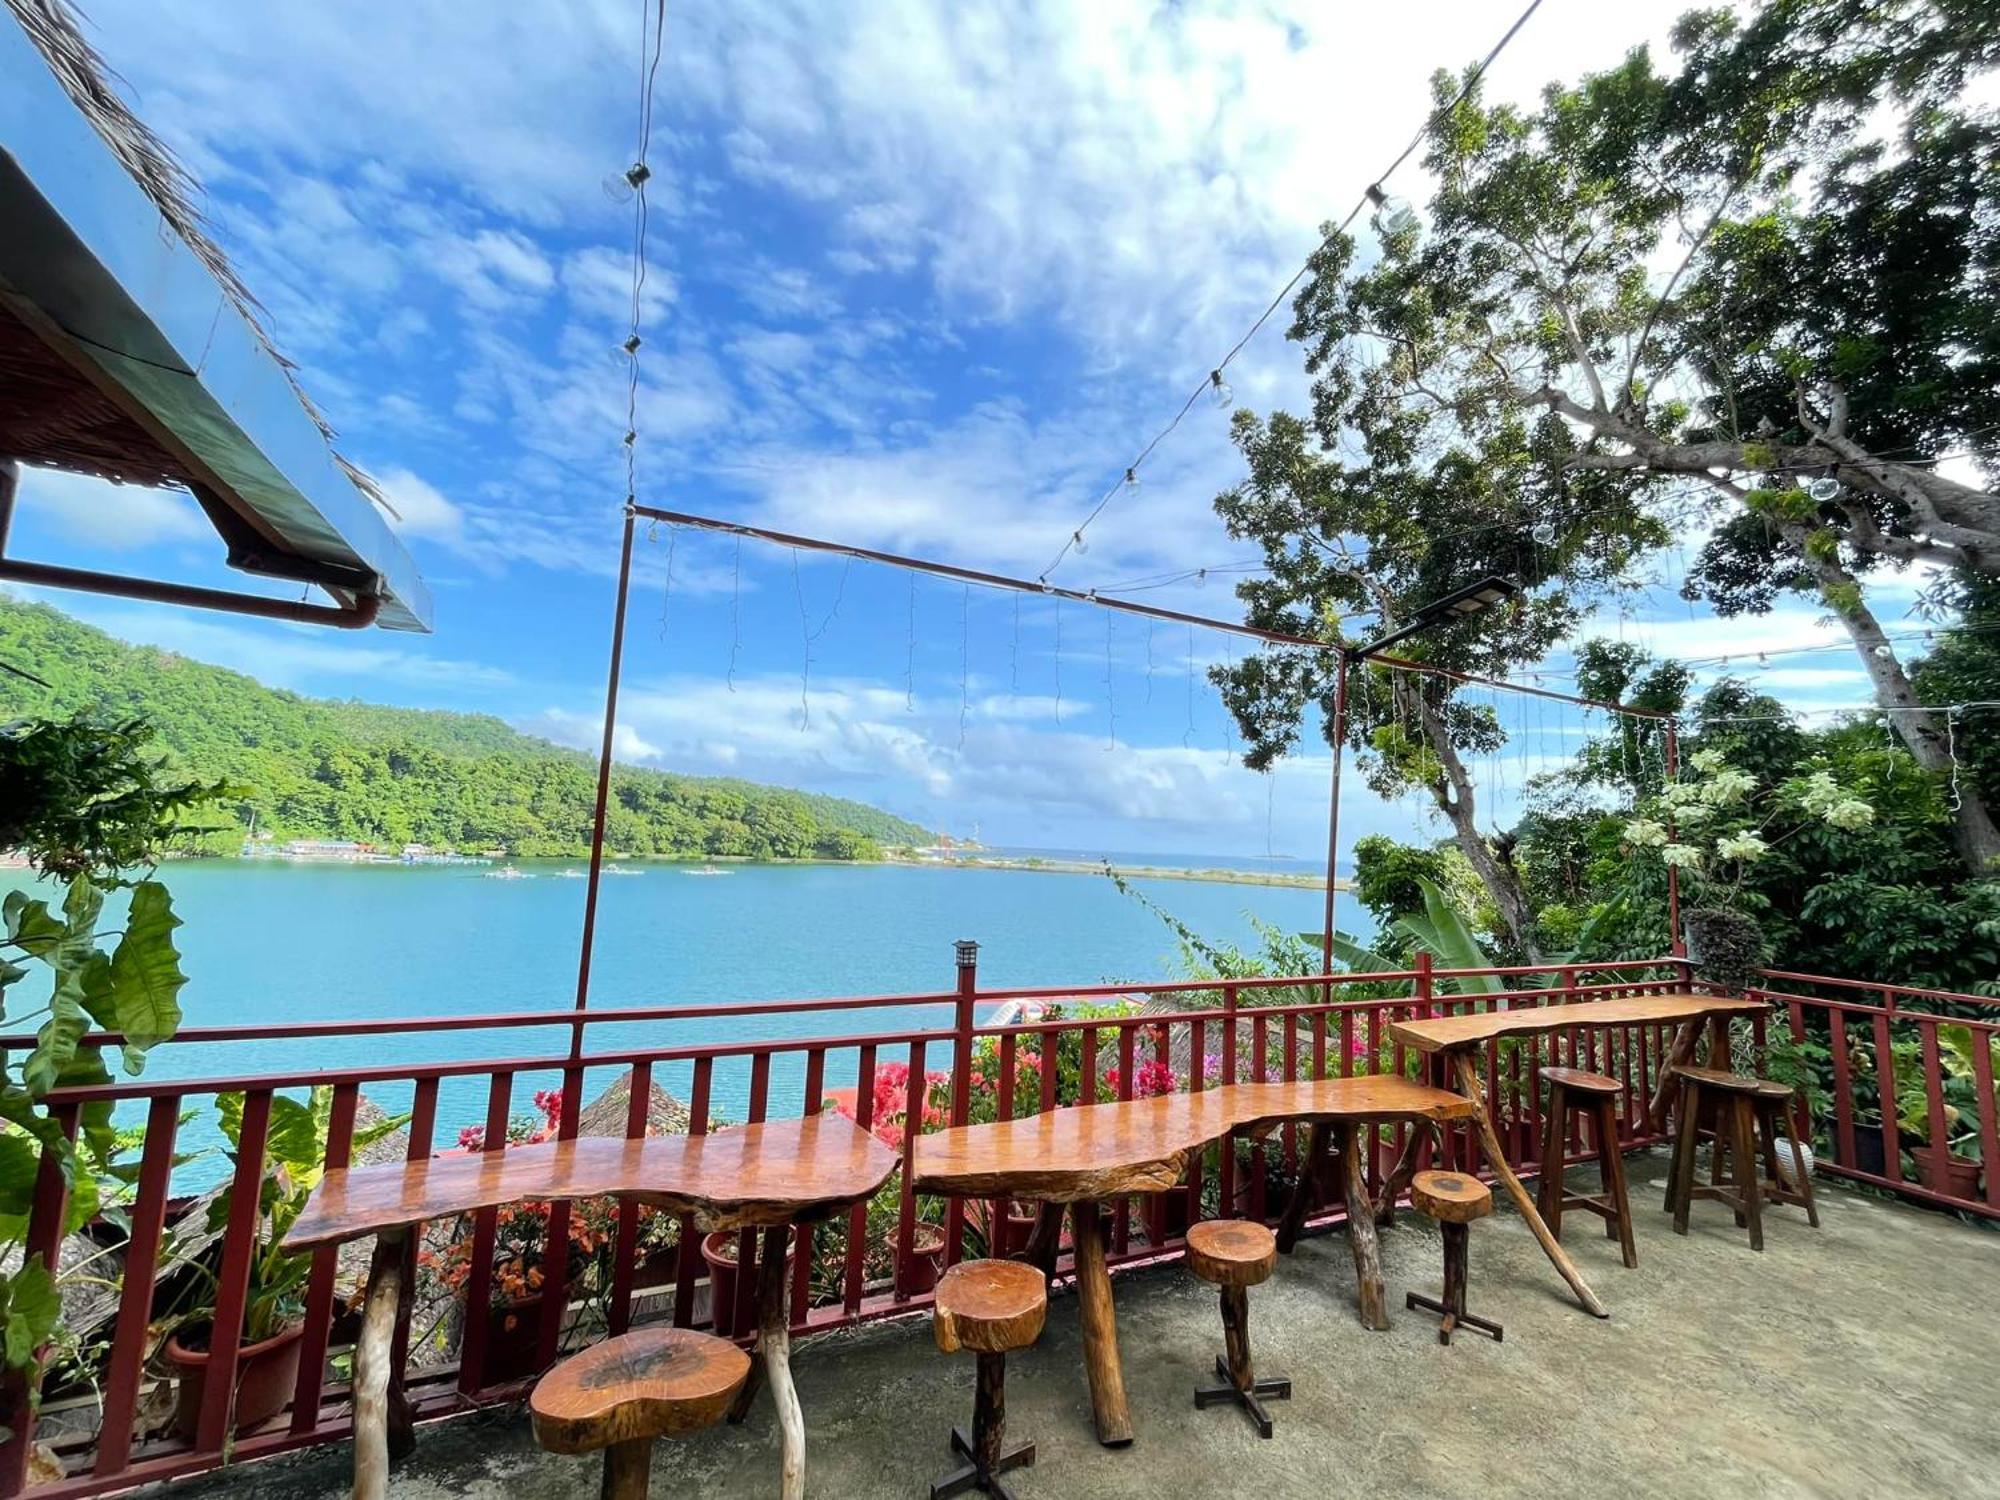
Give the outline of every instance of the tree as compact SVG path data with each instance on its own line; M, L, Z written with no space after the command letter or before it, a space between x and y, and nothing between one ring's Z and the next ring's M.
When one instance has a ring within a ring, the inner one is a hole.
M1864 588L1874 571L1925 561L1992 576L2000 566L2000 121L1962 93L2000 60L2000 25L1991 6L1962 0L1769 0L1746 26L1724 12L1691 13L1676 30L1685 63L1668 77L1639 49L1619 69L1547 90L1539 111L1490 106L1441 75L1427 164L1437 179L1426 235L1406 226L1384 236L1380 261L1348 278L1349 246L1331 236L1300 299L1298 333L1314 339L1315 425L1329 449L1352 430L1372 448L1371 424L1352 409L1359 390L1374 384L1377 422L1396 407L1433 413L1428 457L1456 447L1488 460L1483 441L1497 430L1530 433L1571 497L1593 505L1594 483L1622 475L1618 498L1685 527L1706 518L1715 528L1687 585L1725 614L1765 610L1785 590L1813 590L1848 628L1880 702L1923 769L1946 773L1951 750L1937 716L1908 712L1919 701ZM2000 852L2000 833L1978 793L1956 806L1956 847L1975 872ZM1969 457L1977 483L1942 472L1945 455ZM1532 509L1500 506L1529 526ZM1354 317L1326 318L1342 299Z
M1416 609L1486 575L1505 574L1525 591L1503 607L1440 624L1407 643L1407 654L1446 672L1422 675L1378 666L1351 669L1347 738L1371 787L1386 796L1419 787L1431 797L1488 894L1512 947L1532 960L1541 956L1508 837L1481 828L1478 792L1465 757L1495 751L1506 737L1490 708L1464 700L1450 671L1495 676L1540 659L1576 630L1589 603L1626 579L1637 556L1668 539L1663 524L1633 503L1641 485L1622 473L1573 475L1564 468L1571 436L1560 418L1486 400L1454 406L1429 393L1419 350L1435 346L1464 313L1454 292L1429 280L1429 256L1413 226L1389 231L1379 263L1354 275L1354 242L1333 230L1313 259L1289 335L1306 346L1314 402L1311 423L1281 412L1265 419L1239 411L1231 432L1249 467L1246 481L1217 498L1216 507L1232 535L1259 543L1270 575L1237 586L1250 624L1291 634L1348 643L1347 621L1368 619L1368 634L1396 628ZM1263 651L1212 674L1247 739L1246 763L1261 770L1295 741L1306 706L1317 701L1330 719L1339 654L1286 648Z

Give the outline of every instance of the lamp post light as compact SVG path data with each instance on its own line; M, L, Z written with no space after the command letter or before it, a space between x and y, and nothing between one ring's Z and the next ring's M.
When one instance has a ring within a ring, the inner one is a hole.
M1520 585L1494 574L1420 607L1403 626L1360 645L1341 645L1336 648L1339 653L1330 738L1335 751L1331 776L1327 870L1322 949L1322 972L1331 974L1336 919L1339 800L1347 715L1347 685L1350 670L1392 646L1439 625L1472 616L1520 594Z

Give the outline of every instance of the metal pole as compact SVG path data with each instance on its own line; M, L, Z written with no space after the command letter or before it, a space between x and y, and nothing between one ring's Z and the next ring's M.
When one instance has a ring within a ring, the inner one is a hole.
M1670 950L1674 957L1686 957L1686 950L1680 917L1680 895L1678 871L1674 865L1667 865L1667 897L1670 932ZM1671 782L1677 777L1678 757L1677 724L1672 718L1665 721L1664 742L1664 767L1667 780ZM1676 832L1670 804L1668 817L1670 836Z
M1329 798L1328 841L1322 946L1322 973L1331 973L1333 968L1333 942L1336 929L1337 857L1339 833L1339 801L1347 715L1347 684L1349 671L1355 664L1355 658L1345 648L1339 652L1330 737L1333 752Z
M601 883L606 821L613 764L613 750L636 516L629 508L625 515L607 682L603 729L595 799L593 827L579 961L575 1008L579 1016L587 1008L596 919ZM580 1018L573 1026L571 1057L581 1056L584 1029Z

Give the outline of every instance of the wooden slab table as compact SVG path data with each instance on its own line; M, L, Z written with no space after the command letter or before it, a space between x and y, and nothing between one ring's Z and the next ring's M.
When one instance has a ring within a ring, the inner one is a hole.
M758 1347L782 1432L782 1494L789 1500L803 1497L804 1426L789 1368L789 1287L785 1272L790 1226L820 1220L872 1196L895 1170L896 1154L842 1113L823 1113L684 1136L623 1140L596 1137L328 1171L285 1239L286 1248L301 1251L375 1235L354 1374L355 1500L381 1500L386 1495L392 1407L398 1414L402 1442L411 1440L391 1348L403 1278L404 1248L415 1225L516 1202L627 1196L692 1218L699 1231L761 1229Z
M1106 1200L1171 1190L1179 1184L1194 1153L1233 1131L1262 1135L1289 1121L1312 1121L1315 1132L1337 1125L1353 1134L1366 1122L1443 1121L1471 1116L1473 1101L1397 1076L1362 1077L1228 1085L1187 1093L1059 1109L1011 1121L956 1127L917 1138L911 1172L917 1191L969 1197L1012 1197L1044 1205L1028 1255L1052 1265L1063 1206L1070 1210L1085 1367L1099 1442L1111 1447L1127 1444L1134 1435L1119 1359L1102 1203ZM1350 1213L1364 1308L1372 1281L1375 1301L1383 1300L1372 1213Z
M1599 1318L1610 1315L1538 1212L1537 1206L1509 1164L1484 1101L1473 1053L1486 1042L1505 1037L1541 1036L1581 1027L1600 1028L1677 1023L1678 1028L1647 1115L1653 1129L1658 1130L1668 1104L1672 1068L1692 1060L1704 1026L1708 1027L1711 1065L1728 1067L1728 1023L1733 1017L1767 1011L1765 1003L1737 997L1681 993L1661 995L1641 995L1391 1022L1388 1032L1394 1041L1419 1053L1440 1055L1446 1060L1459 1087L1472 1103L1472 1118L1487 1160L1552 1263L1586 1309Z

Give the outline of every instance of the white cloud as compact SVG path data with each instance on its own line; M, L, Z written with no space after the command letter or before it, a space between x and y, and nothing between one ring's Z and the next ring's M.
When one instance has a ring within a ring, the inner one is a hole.
M24 467L17 497L22 516L42 520L64 534L91 545L121 551L135 550L163 542L216 540L215 530L187 492L115 484L102 479L56 470Z
M593 246L565 256L561 275L565 293L573 311L606 324L605 338L610 339L610 328L628 328L631 317L633 261L630 249ZM677 281L667 269L649 261L641 296L641 328L649 328L658 322L678 296Z
M396 525L401 534L454 541L463 534L463 514L461 509L420 476L399 465L383 468L376 478L398 519Z

